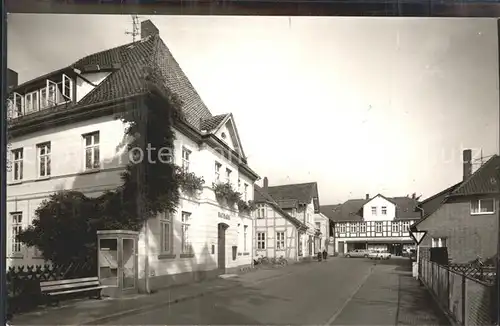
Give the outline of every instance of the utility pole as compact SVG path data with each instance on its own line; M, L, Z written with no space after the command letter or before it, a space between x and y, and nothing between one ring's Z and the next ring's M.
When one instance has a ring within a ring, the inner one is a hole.
M133 42L137 41L136 40L136 37L140 35L140 24L138 15L132 15L132 23L133 27L131 33L130 31L126 31L125 34L130 35L132 35Z

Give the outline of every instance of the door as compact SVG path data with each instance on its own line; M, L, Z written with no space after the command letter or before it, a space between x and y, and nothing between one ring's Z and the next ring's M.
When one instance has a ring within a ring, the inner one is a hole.
M228 225L223 223L219 223L218 226L218 269L222 271L223 272L225 272L226 264L226 242L225 244L226 230L228 226Z
M344 242L339 242L338 247L339 254L344 254Z
M130 289L136 287L136 260L135 262L136 256L136 248L135 239L125 238L123 239L122 254L122 285L123 289Z

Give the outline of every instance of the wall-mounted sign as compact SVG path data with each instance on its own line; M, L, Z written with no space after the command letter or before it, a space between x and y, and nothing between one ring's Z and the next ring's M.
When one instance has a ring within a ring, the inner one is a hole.
M218 213L218 217L223 219L230 220L230 215L225 213L219 212Z

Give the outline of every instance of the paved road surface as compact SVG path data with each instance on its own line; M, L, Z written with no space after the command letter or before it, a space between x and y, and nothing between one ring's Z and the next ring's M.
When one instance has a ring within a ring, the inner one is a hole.
M447 324L429 310L429 307L418 307L418 294L401 288L407 282L415 282L408 276L398 275L398 270L403 269L402 265L408 265L408 260L395 259L378 264L366 259L333 258L325 262L291 266L281 270L284 275L270 279L256 279L250 272L236 281L243 283L241 287L170 305L163 308L111 321L107 324L122 325L148 325L159 324L182 325L204 324L227 325L287 324L304 325L416 325ZM418 320L410 313L416 309L420 316ZM400 304L402 299L406 301L405 305ZM425 302L429 298L419 298Z

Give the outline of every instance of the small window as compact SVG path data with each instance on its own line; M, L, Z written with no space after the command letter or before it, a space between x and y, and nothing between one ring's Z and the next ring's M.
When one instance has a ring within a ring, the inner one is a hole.
M190 160L191 151L186 148L183 147L182 150L182 168L185 172L189 172Z
M276 243L276 249L279 250L284 250L285 248L285 232L277 232L276 237L277 242Z
M345 223L341 223L339 226L339 232L342 233L346 233L346 225Z
M356 233L356 224L352 223L350 225L350 233Z
M39 144L37 145L38 165L38 177L49 177L51 174L51 144L52 143L48 142L47 143Z
M21 233L22 231L22 225L23 219L22 212L15 212L11 214L12 229L12 233L11 244L12 244L11 251L12 254L20 254L21 252L22 246L21 242L17 240L17 235Z
M483 199L475 200L471 201L471 213L472 215L485 214L493 214L495 211L495 202L493 198L488 198L490 199Z
M243 242L244 246L243 251L246 252L247 252L247 241L248 229L248 225L244 225L244 231L243 236L244 234Z
M377 207L373 206L372 205L371 210L372 215L377 215Z
M222 166L223 165L218 162L215 162L215 180L218 181L220 180L220 170Z
M96 169L100 168L100 149L99 151L100 137L99 132L95 132L89 134L83 135L84 142L84 146L85 152L84 150L85 160L85 170L89 170Z
M447 245L446 241L447 239L443 237L438 237L436 238L432 238L432 244L431 244L433 248L438 247L446 247Z
M382 222L376 222L375 225L375 232L380 233L383 231L383 226Z
M23 115L24 113L24 100L25 100L23 96L17 93L14 93L13 95L14 113L14 117L18 117Z
M382 216L383 215L387 215L387 207L386 206L382 206L381 209Z
M400 231L406 233L409 232L410 222L408 221L404 221L402 224L402 231Z
M245 183L244 186L244 195L243 193L244 197L245 202L246 201L248 200L247 196L248 198L248 184Z
M23 153L23 148L18 149L12 150L12 156L13 160L12 165L13 163L12 173L12 177L13 181L19 181L23 180L23 157L24 151Z
M63 76L62 81L63 79L62 86L62 94L65 100L68 101L72 101L73 97L73 83L72 79L67 76L64 73Z
M360 233L366 233L366 223L360 223Z
M392 222L392 232L396 233L400 232L400 225L396 222Z
M190 227L191 213L182 211L182 252L185 253L192 253L192 248L190 234Z
M265 233L263 232L258 232L257 235L257 245L258 249L266 249L266 248L265 239L266 241Z
M160 215L160 236L161 246L160 250L162 254L163 253L168 254L172 252L172 244L173 234L172 221L172 217L171 213L167 212L165 212Z
M231 175L232 171L228 168L226 168L226 183L231 183Z

